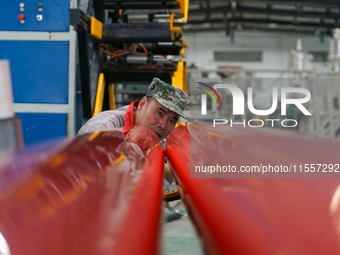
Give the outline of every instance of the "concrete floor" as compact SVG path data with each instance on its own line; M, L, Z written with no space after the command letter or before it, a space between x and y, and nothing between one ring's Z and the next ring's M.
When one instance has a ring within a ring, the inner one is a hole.
M163 246L162 244L163 255L203 255L201 248L200 242L198 238L194 227L191 222L190 218L187 216L182 216L181 218L164 224L163 229ZM172 207L180 210L185 212L185 208L182 202L180 200L169 203ZM170 211L165 208L164 210L164 214Z

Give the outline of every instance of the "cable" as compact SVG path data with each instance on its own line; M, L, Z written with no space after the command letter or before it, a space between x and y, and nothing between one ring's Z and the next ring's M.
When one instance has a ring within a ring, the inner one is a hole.
M108 46L112 46L113 45L99 44L99 49L103 52L110 56L109 60L111 60L117 57L130 54L137 55L147 55L148 52L145 46L141 43L133 43L129 50L126 44L123 45L124 49L114 50L113 50ZM138 46L142 48L144 52L138 52L136 51Z

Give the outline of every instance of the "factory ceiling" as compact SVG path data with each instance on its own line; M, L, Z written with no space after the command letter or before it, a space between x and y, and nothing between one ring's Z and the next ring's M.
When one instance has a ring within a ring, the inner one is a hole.
M307 34L319 36L330 36L334 28L339 28L340 10L340 0L301 0L299 1L287 0L189 0L189 16L187 24L182 27L185 32L204 31L225 31L227 35L233 36L235 31L259 31L278 32Z

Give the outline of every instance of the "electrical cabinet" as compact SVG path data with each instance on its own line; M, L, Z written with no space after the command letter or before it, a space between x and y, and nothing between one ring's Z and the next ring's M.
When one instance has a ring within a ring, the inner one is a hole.
M10 63L13 88L14 108L17 116L21 118L25 143L30 144L63 136L71 136L75 134L76 80L76 42L77 34L69 24L69 16L70 6L75 9L77 1L69 0L37 0L23 1L13 0L9 1L1 0L0 16L3 22L0 23L0 59L8 59Z

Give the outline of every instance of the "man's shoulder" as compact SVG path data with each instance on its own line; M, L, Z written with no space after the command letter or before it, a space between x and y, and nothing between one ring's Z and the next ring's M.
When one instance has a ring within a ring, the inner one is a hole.
M96 115L90 119L90 121L102 123L106 123L105 124L113 122L114 124L114 120L117 118L122 118L124 121L124 117L127 111L128 106L124 106L115 110L110 110L104 111Z
M114 116L119 116L123 115L124 116L127 111L127 110L129 106L129 105L125 106L124 106L115 110L107 110L100 113L93 117L92 119L97 117L97 116L101 117L103 116L107 117Z
M127 111L128 106L124 106L115 110L110 110L99 113L87 121L82 127L79 131L78 134L89 133L91 133L95 131L102 131L111 130L114 128L119 128L124 127L124 121L125 115Z

